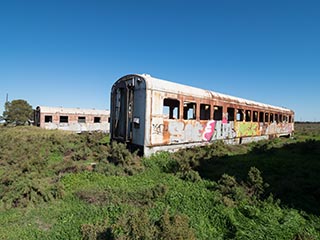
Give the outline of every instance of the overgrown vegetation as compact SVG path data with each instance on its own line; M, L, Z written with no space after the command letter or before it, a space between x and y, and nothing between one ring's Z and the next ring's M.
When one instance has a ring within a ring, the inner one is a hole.
M141 158L129 152L123 144L109 143L108 136L100 133L75 134L57 131L49 131L31 127L0 128L0 239L289 239L320 239L320 219L319 215L320 181L318 174L320 167L319 151L320 125L310 127L306 126L297 127L296 139L279 139L235 146L219 142L200 148L187 149L172 153L160 153L148 158Z

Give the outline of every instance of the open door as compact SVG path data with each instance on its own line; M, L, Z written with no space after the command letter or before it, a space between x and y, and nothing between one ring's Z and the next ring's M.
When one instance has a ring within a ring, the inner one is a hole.
M119 141L124 142L132 142L133 117L134 103L134 79L121 82L116 86L113 89L112 99L113 105L112 113L114 117L112 119L112 128L113 126L112 132L113 138Z

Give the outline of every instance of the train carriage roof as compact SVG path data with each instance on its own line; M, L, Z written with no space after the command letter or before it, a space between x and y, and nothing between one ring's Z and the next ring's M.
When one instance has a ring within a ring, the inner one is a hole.
M284 112L289 112L293 113L293 111L287 108L275 106L246 99L224 94L209 90L206 90L173 82L156 78L151 76L148 74L132 74L138 76L142 78L146 81L147 89L150 89L160 91L173 93L177 94L190 95L198 97L211 99L213 98L217 98L225 101L229 101L235 104L251 105L262 108L267 108ZM124 77L125 79L131 75L128 75Z

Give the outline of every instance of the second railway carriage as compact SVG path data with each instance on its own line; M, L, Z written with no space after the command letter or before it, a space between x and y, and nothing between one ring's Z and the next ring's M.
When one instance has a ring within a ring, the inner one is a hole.
M89 131L96 131L109 132L109 110L86 109L76 108L55 107L39 106L34 110L34 125L43 128L52 130L54 129L70 131L79 133Z
M217 140L223 140L229 143L243 143L283 136L291 136L294 131L294 112L286 108L274 106L228 95L158 79L146 74L130 74L122 77L114 83L111 92L111 111L110 115L111 121L110 126L111 140L126 143L131 150L139 149L146 156L160 150L171 150L205 144Z

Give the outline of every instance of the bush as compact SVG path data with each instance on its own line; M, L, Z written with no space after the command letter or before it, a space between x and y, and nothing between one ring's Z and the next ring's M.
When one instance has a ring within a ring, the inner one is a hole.
M162 215L160 220L156 224L158 227L158 235L156 239L180 240L184 240L186 239L191 240L196 239L194 230L189 226L189 219L186 215L180 214L176 214L172 216L169 213L168 209L166 209Z
M182 214L170 215L168 209L163 212L159 220L155 222L151 220L148 214L148 208L137 209L133 208L126 212L117 219L115 223L109 226L107 223L99 224L82 224L81 229L83 239L119 239L123 240L140 239L152 239L157 240L157 239L180 240L196 240L194 230L189 225L189 218Z
M144 168L142 164L141 159L136 153L132 153L127 149L125 144L115 142L111 142L113 143L109 146L108 154L107 158L99 161L98 165L95 170L95 171L109 175L132 175L136 173L141 172ZM117 167L110 166L110 164L111 164Z
M255 167L251 167L248 173L247 181L239 183L236 181L235 177L227 175L228 174L223 174L221 178L218 182L217 189L222 195L222 202L227 206L232 206L237 205L243 202L255 202L256 200L260 200L260 196L264 193L265 188L269 186L267 185L269 184L263 183L263 179L259 170Z
M111 228L108 227L108 222L106 222L102 224L82 224L81 227L82 239L85 240L102 240L107 239L111 240L115 238L114 237L111 231Z
M63 187L60 183L60 179L64 174L90 170L87 161L99 161L107 158L109 147L100 143L100 139L105 136L100 133L84 134L78 135L67 132L57 131L49 131L34 127L17 127L15 128L3 128L0 135L0 172L4 172L0 176L0 199L7 208L14 207L25 207L29 205L36 205L41 202L47 202L61 197L65 194Z
M246 184L247 192L249 196L254 196L258 198L260 197L260 195L264 193L266 187L267 188L269 186L268 184L263 182L263 177L262 179L261 173L258 168L252 167L251 167L248 173L248 176Z

